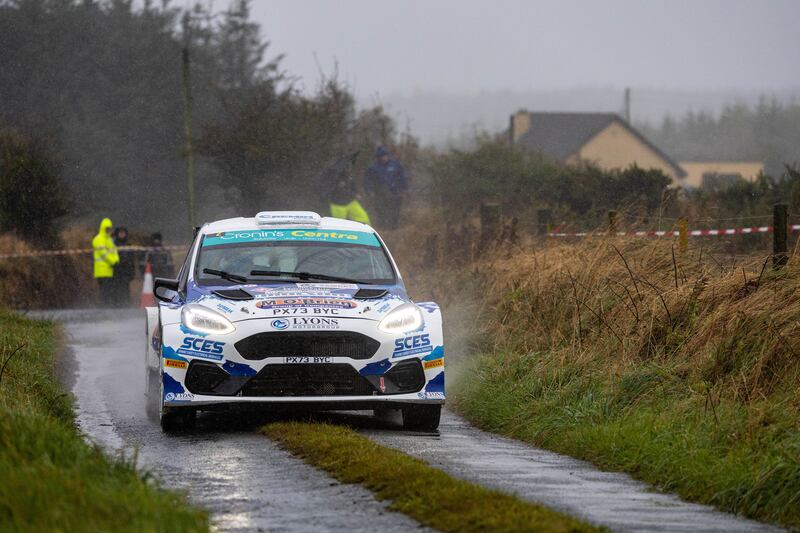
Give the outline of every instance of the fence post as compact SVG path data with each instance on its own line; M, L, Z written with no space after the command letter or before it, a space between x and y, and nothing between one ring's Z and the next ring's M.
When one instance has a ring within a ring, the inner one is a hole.
M611 236L616 235L617 229L618 212L614 210L610 210L608 213L608 235Z
M543 236L549 233L551 222L551 211L548 209L537 209L537 235Z
M688 239L689 235L688 218L686 217L680 217L677 222L679 234L679 252L685 255L688 250Z
M483 202L480 207L481 236L481 240L484 244L499 237L499 232L501 213L501 205L496 202Z
M773 212L773 268L780 268L786 265L788 261L788 204L779 203L774 205Z

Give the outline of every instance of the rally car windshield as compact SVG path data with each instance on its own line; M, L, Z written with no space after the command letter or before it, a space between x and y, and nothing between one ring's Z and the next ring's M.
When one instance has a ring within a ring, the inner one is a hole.
M229 278L243 278L252 283L263 283L281 281L298 282L298 276L291 273L321 276L308 278L315 282L324 282L325 277L346 279L369 284L395 284L395 274L385 251L375 236L369 234L353 235L360 232L304 232L300 235L292 235L290 230L282 232L282 240L266 240L273 232L230 232L223 234L205 236L199 250L195 271L195 280L202 285L236 283ZM228 279L222 279L218 272L224 272ZM315 239L316 233L324 236ZM295 236L304 238L293 240Z

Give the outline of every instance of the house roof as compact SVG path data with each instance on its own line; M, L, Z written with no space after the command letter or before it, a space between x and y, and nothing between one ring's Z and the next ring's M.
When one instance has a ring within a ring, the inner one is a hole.
M619 123L634 136L656 153L674 170L677 176L682 177L686 175L685 171L673 160L649 141L640 133L618 115L614 113L549 112L531 112L530 117L530 127L516 142L531 151L542 153L562 163L568 158L579 151L587 142L615 121Z

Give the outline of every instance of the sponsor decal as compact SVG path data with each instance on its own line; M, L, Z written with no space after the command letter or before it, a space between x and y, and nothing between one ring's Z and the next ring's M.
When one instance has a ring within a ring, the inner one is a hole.
M301 296L304 294L293 286L281 286L277 287L273 286L254 286L248 291L256 295L265 294L272 296Z
M317 231L295 230L290 232L291 236L301 238L305 238L314 240L323 239L321 240L348 241L356 241L360 238L357 234L348 232L329 232Z
M255 306L261 309L273 309L303 307L339 309L351 309L356 307L357 303L353 300L319 297L285 297L283 298L271 298L257 301Z
M276 319L271 321L271 326L275 329L280 330L284 330L288 328L290 324L289 320L285 319Z
M321 356L317 357L309 356L294 356L290 357L284 357L284 363L289 364L312 363L333 363L333 358L329 356Z
M442 367L444 366L444 359L442 358L438 358L430 361L423 361L423 365L426 370L429 369L433 368Z
M443 392L419 392L417 394L418 398L423 399L439 399L444 400L445 396Z
M165 359L163 364L167 367L170 367L180 369L184 369L188 366L187 362L171 359Z
M339 322L337 318L317 317L293 317L289 319L285 319L290 322L290 326L294 329L339 329Z
M185 401L190 401L194 399L194 394L186 392L184 393L176 393L170 392L166 393L164 398L166 402Z
M216 307L217 307L217 309L225 313L229 314L234 312L234 310L230 307L224 304L220 303L218 303Z
M249 289L256 299L260 300L272 298L298 298L321 297L347 299L351 298L354 292L358 290L358 286L353 284L345 284L333 283L327 284L305 283L300 283L296 284L283 284L279 286L262 286Z
M305 291L314 290L318 290L330 292L337 290L341 291L344 290L358 290L359 288L358 284L348 283L297 283L296 285L298 289Z
M395 340L395 345L392 357L399 357L430 352L432 347L429 334L420 334L422 335L417 335L400 338Z
M253 285L250 291L255 293L276 294L307 295L325 295L344 294L358 290L359 286L355 284L333 283L308 283L304 282L292 283L283 282L278 285Z
M216 360L221 360L225 343L220 341L215 341L194 337L185 337L182 342L181 346L177 351L178 354L182 355L206 358Z
M388 302L386 302L383 304L375 310L379 313L383 313L387 311L390 307L392 305Z
M376 247L381 246L374 233L354 231L334 230L317 230L297 228L289 229L237 231L232 231L206 235L203 241L202 247L214 246L232 243L239 243L281 241L324 242L340 242Z

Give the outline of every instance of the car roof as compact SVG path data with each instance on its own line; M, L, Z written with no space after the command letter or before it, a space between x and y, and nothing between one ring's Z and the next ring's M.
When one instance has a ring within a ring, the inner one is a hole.
M346 230L376 233L374 229L370 226L365 224L353 221L330 217L321 217L319 224L295 223L287 223L264 225L257 224L255 217L238 217L236 218L225 219L207 223L201 229L201 233L206 234L238 230L255 230L278 229L305 227L326 230Z

